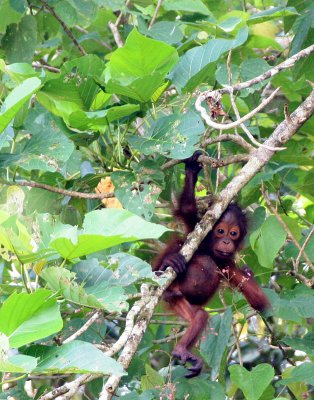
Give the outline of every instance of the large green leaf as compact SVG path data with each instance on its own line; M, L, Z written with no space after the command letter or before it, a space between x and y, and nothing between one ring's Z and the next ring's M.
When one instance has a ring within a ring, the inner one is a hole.
M142 178L133 172L121 171L116 171L111 175L112 181L115 187L115 194L119 201L120 201L124 208L148 220L150 220L153 216L155 205L161 190L157 185L152 182L146 183L141 182L139 187L138 183Z
M6 52L7 58L9 63L20 62L31 62L34 53L36 48L37 42L37 22L35 16L31 15L25 15L22 19L19 24L13 24L8 27L5 35L2 39L1 46Z
M197 147L196 146L200 139L200 135L204 133L205 129L201 117L193 112L187 112L189 113L171 115L159 118L145 136L141 137L137 136L133 136L129 138L129 143L142 153L148 155L152 155L157 153L175 159L184 159L189 157L193 154Z
M38 365L32 373L85 373L89 372L96 373L101 373L106 375L113 374L119 376L127 375L126 373L118 362L107 356L101 351L89 343L78 340L76 340L58 347L38 346L34 346L28 349L25 353L39 359Z
M64 134L66 128L60 119L49 113L39 106L31 110L25 122L25 130L29 135L25 136L25 140L18 146L15 155L7 154L7 157L3 154L0 160L0 166L9 166L12 162L12 157L14 157L14 162L24 169L30 171L37 170L54 172L61 170L65 163L70 157L74 150L74 143Z
M213 370L212 375L216 375L219 370L220 364L227 345L231 334L232 312L230 308L228 308L223 315L216 315L211 319L210 324L210 329L207 330L204 339L202 339L200 348L201 354L208 364Z
M54 235L50 243L50 247L56 250L62 257L70 260L123 243L135 241L141 239L147 239L158 238L165 232L169 230L163 226L148 222L126 210L114 209L95 210L86 214L82 230L78 230L76 226L62 225Z
M8 25L19 22L21 19L26 9L27 5L27 1L25 0L21 0L19 1L19 5L17 8L14 4L13 5L11 0L1 0L0 5L0 16L1 14L0 23L0 34L4 34Z
M226 397L224 391L223 387L217 382L212 382L208 380L197 378L190 380L184 378L177 382L176 389L176 400L181 400L187 398L190 400L225 400Z
M63 65L61 70L61 74L66 76L68 82L75 83L84 105L88 109L89 109L99 88L95 80L97 78L101 75L104 69L105 64L100 58L95 55L89 54L89 55L71 60L67 62Z
M305 363L295 367L292 371L291 375L289 378L281 380L276 384L277 386L282 385L288 385L295 382L306 383L313 386L314 384L314 363L305 362Z
M164 82L166 75L175 64L178 58L176 50L165 43L144 37L134 28L129 35L123 48L115 50L112 54L105 73L106 91L110 93L114 93L127 96L142 102L148 101L154 93Z
M60 291L67 300L73 303L98 309L105 309L110 312L119 312L128 308L126 302L127 298L122 287L118 286L108 285L106 280L102 283L84 288L75 281L76 274L63 268L55 267L51 267L43 270L40 276L47 282L49 287L56 292Z
M232 381L236 386L242 390L247 400L258 400L262 395L265 390L272 380L274 376L274 369L270 365L266 364L261 364L249 371L243 367L239 365L233 365L229 367L230 375Z
M252 59L244 60L240 67L240 75L243 81L246 81L254 78L259 75L263 74L265 72L270 69L270 67L266 61L262 59L259 59L256 58ZM249 94L257 90L259 90L269 82L269 80L264 80L264 81L258 84L254 85L246 90Z
M80 110L84 108L84 104L82 99L78 88L74 80L70 80L65 76L62 75L55 79L48 81L44 86L37 96L38 101L48 110L52 113L63 118L67 124L69 116L72 112Z
M29 63L15 63L8 65L6 65L4 61L0 59L0 70L10 76L10 78L19 84L23 82L26 79L32 77L39 77L40 73L36 72Z
M108 287L115 286L127 286L143 279L150 279L154 277L150 264L137 257L127 253L116 253L108 256L108 265L109 269L100 264L98 260L94 258L81 261L73 266L71 271L76 273L76 280L87 288L92 286L96 286L100 284L107 285Z
M81 26L85 26L90 24L93 19L94 19L97 12L97 2L92 1L78 0L68 0L66 1L59 1L56 3L55 10L57 14L60 18L71 26L77 25Z
M169 44L175 44L180 42L183 38L183 34L177 21L161 21L156 23L149 29L147 29L144 33L154 39L159 40L165 42Z
M120 106L116 106L103 110L87 112L81 110L70 113L68 121L70 126L74 128L78 129L82 131L87 130L92 130L99 131L103 132L110 122L123 118L132 114L140 110L140 106L135 104L127 104Z
M0 372L24 373L29 373L37 366L37 362L36 358L20 354L10 355L10 346L9 337L0 332Z
M269 216L260 228L251 234L250 239L250 243L252 248L256 254L261 265L267 268L271 268L274 260L278 252L285 242L286 237L287 235L275 216Z
M278 18L286 17L296 15L298 15L298 13L294 7L273 7L269 9L258 13L253 14L248 20L249 25L250 24L257 24Z
M10 347L15 348L46 337L62 329L63 324L56 299L51 297L52 292L44 289L40 289L31 294L21 293L14 293L4 302L0 310L0 331L9 337Z
M40 87L41 83L40 79L36 77L32 77L27 79L21 84L15 88L13 90L7 97L2 105L1 110L2 112L0 116L0 133L4 130L22 107Z
M210 72L209 67L210 64L217 61L221 55L225 53L232 48L235 48L241 45L247 40L248 34L248 27L244 27L239 30L236 38L228 40L229 39L211 39L204 45L189 50L181 57L179 62L172 72L172 81L179 90L183 89L191 91L199 84L207 80Z
M308 332L303 338L295 337L290 337L292 338L287 337L283 338L282 341L289 346L295 349L303 351L310 357L314 358L314 332Z
M298 285L292 290L285 290L280 296L273 291L268 290L267 293L271 301L276 317L284 319L290 321L294 321L301 324L303 319L310 318L314 318L314 294L313 290L308 288L303 285Z

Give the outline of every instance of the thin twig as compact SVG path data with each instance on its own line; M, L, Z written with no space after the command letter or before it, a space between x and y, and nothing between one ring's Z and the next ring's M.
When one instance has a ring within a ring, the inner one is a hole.
M67 34L74 44L78 49L80 51L81 55L85 55L87 54L84 48L82 47L74 36L70 29L67 26L63 20L58 16L53 7L52 7L48 4L46 0L40 0L41 2L44 6L55 19L57 19L60 24L65 32Z
M59 68L53 67L49 65L40 63L36 61L34 62L32 62L32 67L35 68L39 68L46 69L51 72L56 73L60 73L60 69Z
M77 198L92 199L98 199L111 198L115 197L115 193L86 193L69 190L59 188L55 187L45 184L37 182L31 181L18 181L14 182L5 182L6 186L7 185L13 186L12 185L28 187L38 188L50 191L51 192L58 193L65 196L69 196Z
M205 147L209 145L225 141L232 141L242 147L250 153L254 151L255 149L252 145L245 141L240 135L236 134L222 134L215 137L212 137L208 139L205 139L202 144L201 147Z
M313 226L310 232L304 242L300 250L295 263L295 272L297 272L299 268L300 261L302 256L304 256L305 252L304 253L305 248L309 242L314 232L314 226Z
M157 16L163 0L158 0L156 8L153 16L149 24L148 29L150 29L155 22L155 21L157 18Z
M79 329L72 335L63 341L63 345L64 344L68 343L74 340L88 330L89 327L98 319L102 316L102 312L101 311L97 311L93 313L93 314L81 328Z
M154 340L153 341L154 344L161 344L168 343L172 341L175 341L180 338L185 334L185 330L176 334L170 335L169 336L162 339Z
M123 11L120 11L119 16L118 15L117 19L115 23L115 25L117 28L120 23L122 19L123 13ZM126 9L129 5L131 1L132 0L127 0L125 5Z

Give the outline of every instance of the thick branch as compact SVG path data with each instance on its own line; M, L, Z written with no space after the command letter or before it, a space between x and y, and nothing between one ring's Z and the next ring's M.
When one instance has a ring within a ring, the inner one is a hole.
M203 141L202 146L203 147L207 147L205 146L225 141L232 141L242 147L250 153L254 151L256 149L238 134L222 134L215 137L212 137Z
M266 165L275 152L263 147L259 147L255 152L250 155L250 159L237 176L221 191L219 199L212 204L200 222L196 226L194 231L190 234L181 250L182 255L189 261L201 242L212 228L215 221L219 219L223 212L231 201L252 178L259 172L262 167ZM314 113L314 91L312 91L308 98L291 114L291 120L289 123L285 120L277 127L273 133L265 142L266 146L278 147L287 142L298 130Z

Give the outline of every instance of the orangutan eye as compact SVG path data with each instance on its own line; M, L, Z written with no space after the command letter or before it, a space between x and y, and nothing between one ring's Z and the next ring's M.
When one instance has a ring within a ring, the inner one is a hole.
M224 234L224 230L221 228L220 228L216 231L220 234Z
M234 237L238 235L238 232L236 231L232 231L231 230L230 235Z

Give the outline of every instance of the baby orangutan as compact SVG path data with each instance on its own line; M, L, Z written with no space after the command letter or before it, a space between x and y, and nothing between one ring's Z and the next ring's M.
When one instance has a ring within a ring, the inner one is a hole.
M240 291L255 310L262 311L268 308L269 302L266 296L254 278L252 271L246 266L241 269L237 268L234 259L236 252L240 247L247 232L247 223L245 215L237 204L230 204L212 229L204 239L190 261L186 263L183 256L179 252L185 240L175 237L157 259L154 265L154 271L163 271L170 265L178 276L165 292L164 299L175 313L189 322L190 324L184 335L175 347L172 354L184 364L188 362L192 364L186 377L190 378L199 374L203 364L202 360L190 351L207 324L209 314L202 308L216 292L222 279L226 279L229 284ZM179 200L178 208L173 214L183 221L186 229L186 235L194 230L195 225L198 221L195 195L194 192L198 174L201 168L197 160L201 153L197 152L185 162L185 185Z

